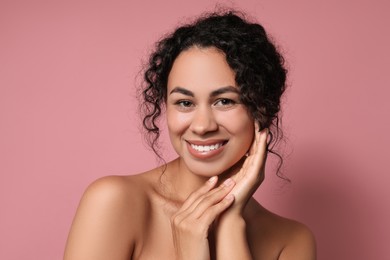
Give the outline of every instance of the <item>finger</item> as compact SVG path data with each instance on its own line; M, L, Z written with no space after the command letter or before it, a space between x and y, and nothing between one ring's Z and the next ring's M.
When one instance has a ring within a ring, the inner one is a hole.
M180 208L172 217L173 222L178 223L180 223L189 216L191 211L191 206L192 208L194 204L197 204L197 200L203 195L208 192L214 187L217 182L218 178L217 176L213 176L202 186L197 190L190 194L183 204Z
M255 139L253 144L251 153L246 159L240 171L237 175L237 180L238 183L239 179L246 178L257 180L263 173L265 165L267 149L267 143L268 129L264 129L259 132L255 132Z
M235 198L233 194L230 194L225 197L220 202L216 204L211 207L200 216L199 220L209 226L210 226L217 217L233 204Z
M211 206L211 205L219 202L223 197L227 195L230 190L232 189L235 184L235 182L230 178L226 180L222 183L222 184L206 193L202 195L194 201L187 208L182 211L182 217L186 217L192 214L193 215L197 217L202 214L202 211L204 211L206 207ZM199 208L198 208L201 203L203 203L201 207ZM197 212L196 214L193 212Z
M249 155L251 155L255 153L256 152L259 141L260 133L260 126L258 122L255 122L254 125L254 137L253 142L249 150Z
M254 123L254 135L252 143L246 154L244 163L242 164L241 169L246 168L248 164L251 160L251 156L255 154L258 149L259 144L260 140L260 136L262 131L260 131L260 125L256 120Z
M194 204L191 209L190 207L188 210L188 214L190 214L195 218L199 218L206 211L211 207L216 204L218 203L225 198L233 188L235 184L235 182L230 178L229 178L222 184L217 188L211 191L200 198L196 206L194 202Z
M269 129L266 128L259 132L257 136L256 135L257 141L256 140L258 148L257 146L256 152L261 158L265 158L266 153L267 149L267 140L269 132Z
M200 188L194 192L190 194L190 195L185 201L180 209L180 211L184 211L188 209L197 199L208 192L213 188L214 188L217 183L218 178L217 176L213 176Z
M259 173L255 176L260 177L262 177L260 175L264 174L264 170L266 161L267 149L267 145L268 129L264 129L258 134L257 139L257 145L256 150L248 164L248 171L251 171Z

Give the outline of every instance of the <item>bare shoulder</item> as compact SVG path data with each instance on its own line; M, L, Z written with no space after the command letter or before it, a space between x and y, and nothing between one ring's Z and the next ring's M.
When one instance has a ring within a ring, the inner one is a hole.
M289 224L289 238L285 246L281 252L279 258L281 260L291 260L295 259L304 260L316 260L316 243L315 238L313 234L309 228L305 225L301 223L292 220L288 220Z
M282 217L269 211L262 207L257 202L252 205L253 211L249 220L250 229L248 229L249 241L248 241L255 252L254 254L262 257L256 257L256 259L267 259L290 260L316 260L316 244L314 236L310 229L305 225L297 221Z
M119 206L120 204L124 204L128 205L129 202L137 203L138 200L143 197L143 185L144 187L142 173L141 175L125 176L107 176L99 179L90 184L87 188L83 196L82 201L86 200L93 203L98 201L100 205L106 206L113 205Z
M148 199L145 189L147 185L145 181L145 177L142 174L133 176L114 176L104 177L93 182L86 190L83 195L76 213L69 235L65 252L65 259L129 259L135 246L137 238L142 232L142 227L144 223L147 212Z

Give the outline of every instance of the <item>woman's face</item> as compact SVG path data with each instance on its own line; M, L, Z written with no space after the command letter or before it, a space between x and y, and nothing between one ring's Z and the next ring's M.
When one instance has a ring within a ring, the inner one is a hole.
M192 173L206 177L220 174L228 169L240 160L247 152L252 142L254 133L254 122L244 105L240 103L240 93L235 81L235 74L228 64L223 53L214 48L203 48L193 47L179 54L175 61L168 78L167 95L167 121L170 138L174 148L186 166Z

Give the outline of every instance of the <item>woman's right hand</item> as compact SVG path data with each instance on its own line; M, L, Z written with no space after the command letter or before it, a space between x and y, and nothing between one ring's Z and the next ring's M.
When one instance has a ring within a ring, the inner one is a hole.
M226 210L231 205L234 200L234 196L228 193L231 191L235 184L232 179L228 179L218 187L214 188L217 182L217 177L215 176L209 180L200 188L191 194L181 207L171 218L171 224L176 256L176 260L210 260L210 253L208 237L210 227L220 214Z

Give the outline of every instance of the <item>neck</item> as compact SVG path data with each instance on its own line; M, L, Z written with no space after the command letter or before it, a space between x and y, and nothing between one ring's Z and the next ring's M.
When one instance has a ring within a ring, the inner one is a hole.
M167 194L172 200L176 201L181 204L187 199L190 194L201 187L208 179L204 177L191 173L181 160L178 158L168 163L167 168L164 174L163 179L163 184L166 188Z
M166 170L162 178L162 184L166 187L163 189L167 192L167 196L174 201L178 202L180 204L184 202L190 194L200 188L209 178L192 173L180 159L178 158L168 163ZM241 160L226 171L218 175L218 185L228 178L234 175L241 167L243 159Z

